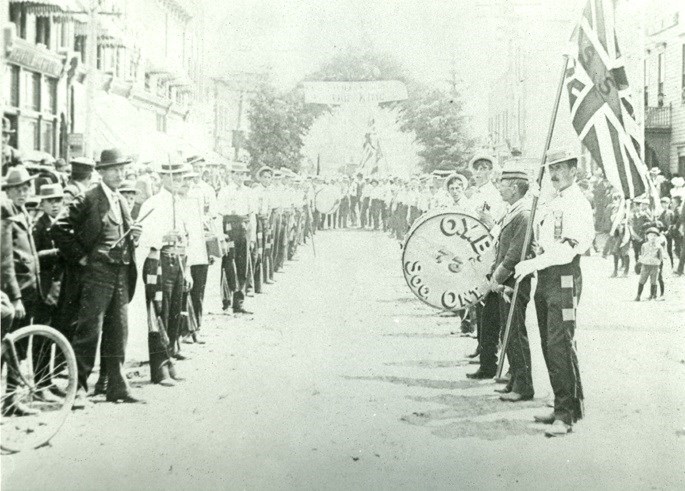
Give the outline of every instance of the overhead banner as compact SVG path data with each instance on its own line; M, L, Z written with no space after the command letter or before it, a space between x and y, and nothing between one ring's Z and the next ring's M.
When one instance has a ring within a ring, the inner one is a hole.
M379 103L406 100L408 96L406 86L402 81L339 82L320 82L303 82L306 103L335 105L340 104L354 104Z

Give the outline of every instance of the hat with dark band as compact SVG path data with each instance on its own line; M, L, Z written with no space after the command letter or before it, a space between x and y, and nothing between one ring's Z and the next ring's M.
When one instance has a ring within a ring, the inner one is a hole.
M125 165L131 163L132 160L128 157L124 156L123 152L116 148L111 149L106 149L101 152L100 158L98 162L96 163L95 168L97 170L115 166Z
M555 149L549 150L546 154L546 165L551 166L557 164L566 163L572 166L577 166L578 161L578 157L577 153L573 152L568 149Z
M205 162L205 158L199 155L194 155L185 159L186 164L191 164L191 165Z
M649 235L650 234L654 234L658 235L660 234L659 230L655 227L649 227L645 232L645 236Z
M176 174L184 174L187 168L185 162L180 158L176 156L169 155L167 162L161 164L160 168L158 169L158 173L167 175Z
M130 180L127 180L122 182L122 183L117 190L121 193L128 193L137 194L138 191L136 187L134 182Z
M10 168L7 173L1 187L3 191L4 190L9 188L18 187L29 182L38 177L38 175L30 175L26 167L22 165L18 165Z
M60 198L64 198L64 192L62 186L59 184L43 184L40 189L39 195L37 197L42 200Z
M528 175L525 168L519 160L509 160L504 162L501 175L501 180L516 179L528 180Z
M454 172L451 170L447 170L437 169L432 171L431 175L436 178L440 178L443 179L451 175Z

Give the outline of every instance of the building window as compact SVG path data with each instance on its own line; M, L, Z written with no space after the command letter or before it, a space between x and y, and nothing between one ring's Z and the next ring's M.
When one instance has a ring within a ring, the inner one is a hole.
M99 45L97 47L97 69L99 70L103 70L104 60L104 50L103 46Z
M6 65L5 72L6 80L9 80L9 84L4 84L4 99L9 102L9 105L13 107L19 107L19 83L20 71L19 67L12 65Z
M42 135L41 142L42 150L50 154L54 154L54 123L47 121L42 121Z
M38 122L35 120L33 120L28 122L26 126L27 130L27 143L26 147L32 150L39 150L39 139L40 137L38 129Z
M157 131L162 132L166 132L167 130L167 119L166 115L162 114L157 114L156 117L156 127Z
M86 35L76 35L74 39L74 51L80 53L80 59L81 63L85 63L86 55Z
M44 86L45 88L44 97L45 103L43 106L43 111L50 112L53 114L57 114L57 80L52 78L46 78Z
M16 28L17 36L23 39L26 39L26 31L27 17L25 5L14 3L10 5L10 21L15 24Z
M159 97L163 98L167 98L168 95L165 81L161 79L160 78L157 82L157 90L156 92Z
M144 87L146 91L151 91L151 76L149 73L145 73L144 78Z
M22 96L22 103L23 107L36 111L40 111L41 103L41 75L38 73L27 71L23 71L22 76L24 88Z
M658 53L658 86L657 90L658 104L660 107L663 106L664 90L664 66L663 53Z
M35 40L36 44L42 44L49 48L50 48L50 32L51 26L50 17L36 17L36 33Z
M681 48L682 48L681 63L681 102L685 104L685 44L683 44Z

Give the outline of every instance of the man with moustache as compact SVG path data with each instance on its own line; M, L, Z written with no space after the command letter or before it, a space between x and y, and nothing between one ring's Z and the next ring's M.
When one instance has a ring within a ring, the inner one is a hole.
M594 238L594 225L591 205L576 183L578 156L566 150L552 150L547 153L548 166L552 184L556 192L553 198L541 208L537 222L537 257L518 263L515 268L515 277L520 280L537 271L538 281L535 296L535 302L543 352L555 398L554 411L549 415L536 417L536 421L551 425L546 432L546 436L563 436L570 432L573 424L583 416L583 393L574 338L576 323L576 308L581 295L582 281L580 258L591 246Z
M102 345L108 382L106 400L112 402L136 403L141 401L133 395L123 374L123 370L128 332L128 304L134 293L137 276L134 251L142 227L133 223L127 205L118 190L125 176L125 166L131 162L119 149L108 149L102 151L95 168L101 174L102 182L79 196L70 204L66 214L61 215L51 229L56 244L65 259L83 266L82 287L79 302L78 318L72 341L78 368L78 390L74 407L83 408L86 402L87 382L94 365L99 338L102 333Z

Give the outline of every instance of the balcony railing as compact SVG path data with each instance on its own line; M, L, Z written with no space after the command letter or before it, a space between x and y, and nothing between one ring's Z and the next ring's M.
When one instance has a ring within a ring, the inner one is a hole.
M671 105L666 106L656 107L645 107L645 129L671 129Z

